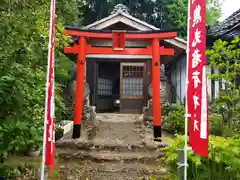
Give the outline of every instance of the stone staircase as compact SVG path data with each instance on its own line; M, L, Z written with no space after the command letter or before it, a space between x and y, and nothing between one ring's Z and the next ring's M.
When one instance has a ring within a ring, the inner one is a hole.
M58 141L56 142L56 146L62 149L62 151L59 155L60 158L67 161L69 160L76 161L86 161L88 164L87 168L83 172L88 177L90 176L89 180L112 180L119 179L129 180L150 175L159 175L161 176L167 171L163 168L158 166L157 160L159 156L162 156L160 148L166 145L164 143L154 142L152 137L153 133L151 129L144 126L140 115L124 114L98 114L95 120L96 128L95 136L88 141L87 132L83 132L81 139L71 139L71 132ZM97 172L93 176L91 172Z

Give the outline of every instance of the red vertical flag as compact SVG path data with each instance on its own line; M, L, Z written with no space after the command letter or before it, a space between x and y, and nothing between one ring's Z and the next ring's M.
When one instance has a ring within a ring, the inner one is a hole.
M50 27L49 38L49 50L48 59L47 88L46 96L45 113L46 128L44 133L46 133L45 146L45 164L50 166L50 172L52 172L54 168L54 162L55 142L55 115L54 90L54 49L55 45L54 41L55 29L55 20L56 0L52 0L51 3Z
M206 74L206 53L205 55L206 47L206 0L189 0L190 6L189 31L188 48L189 46L188 56L188 60L187 64L188 70L187 102L187 111L190 116L189 121L189 141L190 145L195 153L201 156L208 156L208 112Z

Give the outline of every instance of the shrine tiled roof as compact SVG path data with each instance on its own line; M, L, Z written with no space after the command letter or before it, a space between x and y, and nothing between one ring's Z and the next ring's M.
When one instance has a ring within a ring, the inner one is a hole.
M223 21L215 25L209 27L208 30L208 37L215 38L213 39L219 38L223 36L227 36L232 37L236 35L239 35L239 32L235 32L236 27L240 26L240 9L239 9Z

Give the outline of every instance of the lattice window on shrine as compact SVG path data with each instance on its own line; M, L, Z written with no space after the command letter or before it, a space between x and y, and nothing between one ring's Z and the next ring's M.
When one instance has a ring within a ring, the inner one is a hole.
M112 81L109 79L102 78L98 78L98 87L97 85L98 89L97 94L100 95L107 96L111 96L112 94Z
M128 98L142 98L143 96L143 76L144 68L143 64L138 64L134 65L123 65L122 68L122 96Z

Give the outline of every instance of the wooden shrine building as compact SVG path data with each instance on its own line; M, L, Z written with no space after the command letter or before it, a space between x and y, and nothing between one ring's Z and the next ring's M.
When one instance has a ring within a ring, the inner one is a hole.
M72 54L77 54L77 68L75 106L74 121L73 138L78 138L82 121L83 98L84 90L84 80L90 85L90 106L96 106L96 112L113 112L118 111L124 113L140 113L150 98L148 89L151 83L152 88L153 120L155 138L161 137L161 121L160 88L160 72L161 64L165 64L167 73L167 67L176 59L185 54L186 48L186 41L176 37L178 32L169 30L165 31L131 16L124 5L118 4L111 14L107 17L91 24L83 28L71 27L65 27L64 33L78 40L72 46L64 48L65 53Z
M121 112L129 112L127 113L141 112L144 106L146 106L149 98L148 89L149 84L151 83L152 77L151 55L142 54L125 54L118 50L113 54L97 54L86 54L86 62L85 81L89 84L91 93L90 96L90 106L96 106L96 112L106 112L119 111L115 108L116 100L120 101L119 110ZM123 31L156 31L161 31L159 28L142 21L130 15L124 5L117 5L113 11L109 16L82 28L86 30L98 30ZM186 43L183 39L177 38L162 40L160 42L160 47L175 49L173 56L161 56L161 63L165 65L167 74L167 68L170 63L184 54L185 55ZM150 46L152 42L150 39L126 39L126 48L141 48ZM102 38L98 39L89 39L87 43L93 47L112 47L112 40Z

